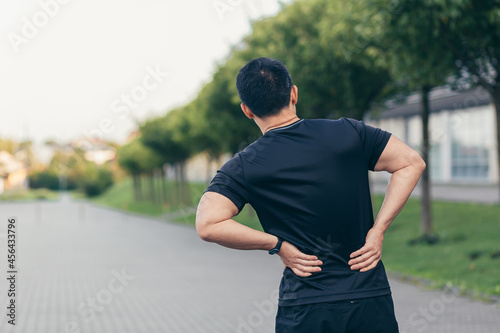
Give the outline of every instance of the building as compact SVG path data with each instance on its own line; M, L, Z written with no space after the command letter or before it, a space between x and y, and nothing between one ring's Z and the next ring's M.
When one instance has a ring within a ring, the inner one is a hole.
M190 181L198 182L209 183L216 173L218 169L220 169L225 162L232 158L232 155L227 153L222 155L219 159L215 160L210 159L207 153L201 153L194 156L187 161L186 170L186 178ZM173 173L168 173L169 176L173 178Z
M84 158L88 161L94 162L98 165L102 165L110 161L116 160L117 156L116 149L104 140L96 139L80 139L72 141L69 145L72 149L79 149L83 150L84 154Z
M498 182L498 162L496 144L496 132L495 109L490 96L484 89L478 87L466 91L456 92L446 88L437 88L430 92L430 105L429 128L431 145L429 166L431 181L436 184L493 184ZM422 134L421 107L419 94L415 94L408 97L404 103L389 103L384 111L371 111L364 120L368 124L379 127L392 133L419 152L422 142ZM372 178L376 181L388 180L388 175L383 173L374 173Z
M21 189L25 189L27 186L27 168L24 162L6 151L0 151L0 195L6 190Z

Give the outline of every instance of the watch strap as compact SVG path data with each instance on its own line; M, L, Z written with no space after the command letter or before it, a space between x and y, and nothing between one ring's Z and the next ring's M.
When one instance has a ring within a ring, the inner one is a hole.
M273 249L272 249L267 252L271 255L278 253L281 247L283 241L284 240L278 237L278 241L276 245Z

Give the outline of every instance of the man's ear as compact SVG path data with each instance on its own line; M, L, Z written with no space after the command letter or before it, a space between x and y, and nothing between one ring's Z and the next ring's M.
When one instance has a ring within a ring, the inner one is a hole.
M243 103L240 104L240 105L243 112L249 119L253 119L254 117L254 115L248 107Z
M295 85L294 84L291 90L290 99L291 99L290 101L293 105L297 104L298 100L298 87Z

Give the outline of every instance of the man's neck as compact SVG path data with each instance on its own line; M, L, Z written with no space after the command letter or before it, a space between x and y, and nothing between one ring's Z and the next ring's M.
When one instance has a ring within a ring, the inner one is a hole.
M255 120L260 129L263 134L272 129L289 125L301 119L294 112L288 111L289 112L282 111L280 114L262 119Z

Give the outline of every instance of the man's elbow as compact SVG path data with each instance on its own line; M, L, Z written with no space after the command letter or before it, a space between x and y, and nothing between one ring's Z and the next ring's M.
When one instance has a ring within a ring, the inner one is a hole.
M209 242L213 242L213 236L211 232L211 228L209 227L209 223L197 217L196 220L196 230L198 234L199 237L204 241Z
M419 173L420 174L422 174L426 168L426 164L425 162L420 155L416 152L415 151L412 157L412 164L414 167Z

